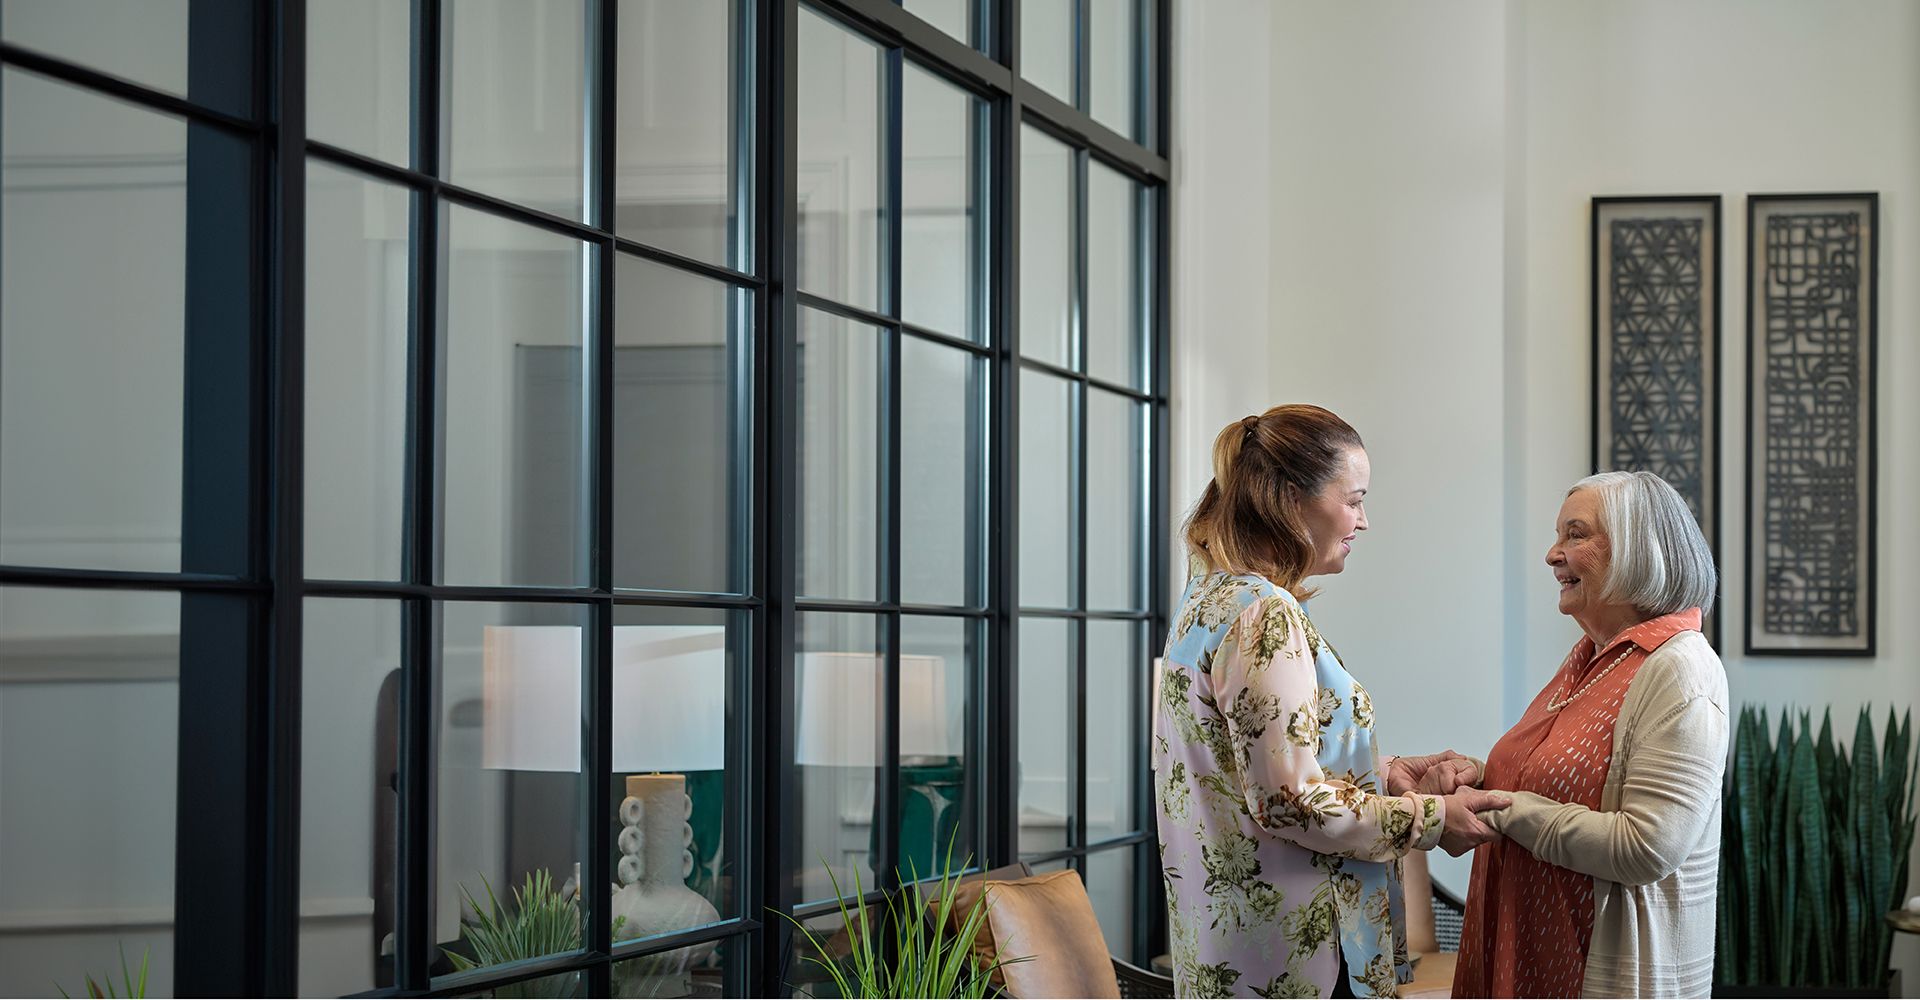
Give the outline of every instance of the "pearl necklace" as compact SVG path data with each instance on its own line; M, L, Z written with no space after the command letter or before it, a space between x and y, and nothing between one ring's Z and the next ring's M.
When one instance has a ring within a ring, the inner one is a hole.
M1577 690L1564 699L1558 700L1549 700L1546 711L1551 712L1556 712L1564 708L1594 686L1633 651L1634 647L1630 642L1621 653Z

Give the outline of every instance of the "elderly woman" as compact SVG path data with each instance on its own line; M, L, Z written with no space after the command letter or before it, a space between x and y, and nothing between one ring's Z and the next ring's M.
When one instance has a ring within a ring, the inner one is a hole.
M1506 838L1476 851L1453 996L1707 996L1713 967L1721 780L1728 745L1727 684L1721 662L1698 629L1717 588L1712 556L1682 497L1655 474L1613 472L1583 479L1570 490L1558 515L1557 538L1545 557L1559 585L1558 610L1576 620L1584 635L1514 728L1494 746L1485 764L1484 787L1512 792L1512 806L1483 815Z
M1155 679L1153 760L1176 992L1183 996L1393 996L1408 967L1396 863L1406 853L1440 845L1456 855L1494 837L1475 812L1506 804L1506 798L1466 787L1445 796L1417 793L1420 784L1453 784L1470 762L1449 753L1380 761L1371 700L1305 613L1306 578L1342 572L1356 536L1367 528L1368 457L1356 432L1340 418L1316 406L1282 406L1228 425L1213 445L1214 477L1188 520L1186 535L1195 567Z

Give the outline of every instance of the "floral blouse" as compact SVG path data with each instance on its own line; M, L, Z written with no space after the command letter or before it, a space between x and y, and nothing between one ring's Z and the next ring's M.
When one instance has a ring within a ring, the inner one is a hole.
M1260 577L1202 573L1190 580L1155 678L1153 766L1176 995L1310 997L1329 994L1343 955L1355 996L1395 996L1398 982L1409 981L1398 859L1410 850L1434 847L1443 832L1443 803L1437 796L1381 794L1371 703L1291 594Z

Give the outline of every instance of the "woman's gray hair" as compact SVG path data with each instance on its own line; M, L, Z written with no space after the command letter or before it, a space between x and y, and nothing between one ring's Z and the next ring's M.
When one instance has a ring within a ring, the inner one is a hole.
M1628 605L1655 617L1697 607L1704 613L1711 611L1717 588L1717 574L1713 556L1687 503L1669 483L1651 472L1603 472L1580 480L1568 490L1568 496L1585 489L1598 493L1600 529L1609 539L1610 569L1600 598L1610 602Z

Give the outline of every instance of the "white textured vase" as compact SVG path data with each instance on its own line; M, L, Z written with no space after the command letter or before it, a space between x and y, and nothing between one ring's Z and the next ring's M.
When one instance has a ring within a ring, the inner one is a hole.
M626 830L621 833L622 846L638 846L640 851L622 855L622 884L611 898L611 919L622 921L615 937L623 939L686 929L719 920L716 907L685 884L692 867L690 815L691 801L686 794L683 774L630 775L626 779L628 799L638 801L637 817L632 802L624 803L621 810L626 827L638 830L638 845ZM715 947L711 943L678 950L690 967Z

